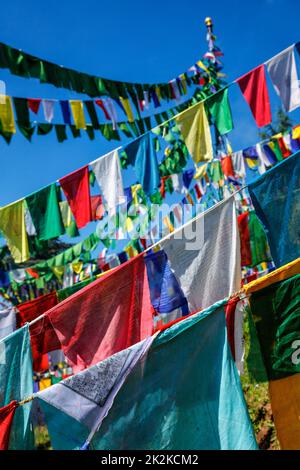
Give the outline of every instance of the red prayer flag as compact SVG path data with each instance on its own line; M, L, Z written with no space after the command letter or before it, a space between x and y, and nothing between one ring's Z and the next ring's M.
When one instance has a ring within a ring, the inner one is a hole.
M49 367L48 357L47 353L61 348L61 346L55 331L52 326L47 316L30 326L31 345L33 360L33 370L36 372L48 369ZM55 306L58 302L56 292L52 292L23 303L17 306L18 311L17 316L17 324L18 328L22 327L25 323L30 322Z
M270 104L266 80L265 69L263 64L238 79L237 82L245 99L250 107L254 118L256 121L258 127L262 127L270 123L272 119L271 114Z
M91 203L90 197L89 174L88 166L87 165L60 179L59 182L62 188L67 199L76 222L76 224L79 229L84 227L86 224L92 220Z
M103 204L101 195L97 195L95 196L91 196L91 206L92 220L101 220L103 217L105 213L104 205Z
M231 350L234 361L235 359L235 314L236 306L239 301L239 297L231 299L228 303L227 303L225 311L226 318L227 334L228 340Z
M291 152L287 147L284 141L283 137L279 137L277 140L283 157L286 158L290 156L291 154Z
M221 164L223 172L226 177L233 176L234 176L234 172L232 164L231 156L227 156L221 159Z
M117 352L126 348L138 342L152 334L153 324L152 314L153 308L151 304L147 273L143 255L139 255L114 269L55 306L47 315L53 326L61 343L63 351L74 371L77 372L101 361Z
M41 99L31 99L29 98L27 99L29 108L36 114L38 113L41 101Z
M12 423L13 423L13 419L17 406L17 401L14 400L9 404L1 408L0 409L0 450L8 450L9 445L9 441Z
M96 101L95 99L95 104L96 104L101 108L105 115L106 119L111 120L111 118L102 100L101 99L97 99Z
M250 235L248 221L249 215L248 211L244 213L239 215L238 218L238 222L241 244L241 265L244 266L248 266L252 264L252 259L250 241Z

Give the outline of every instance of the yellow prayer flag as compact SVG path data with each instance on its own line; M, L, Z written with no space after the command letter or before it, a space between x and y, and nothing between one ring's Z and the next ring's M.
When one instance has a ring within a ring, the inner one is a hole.
M77 129L86 129L85 117L84 116L83 104L81 100L70 100L70 104L74 120L75 125Z
M60 201L59 204L61 214L64 227L66 228L70 226L72 222L72 214L71 209L67 201Z
M187 94L187 89L186 80L184 76L185 75L180 75L179 77L181 82L182 88L185 95Z
M131 232L134 228L134 226L131 218L129 217L128 216L125 222L125 229L127 232Z
M183 112L175 119L179 127L181 133L189 152L191 155L195 163L212 160L213 158L213 150L210 129L209 124L205 110L204 103L202 102Z
M0 119L2 124L2 128L3 132L12 133L16 133L13 110L12 106L11 97L9 96L3 96L3 94L0 98Z
M210 75L208 68L207 68L201 60L200 59L197 63L198 66L208 74Z
M130 103L129 99L127 98L120 97L120 100L125 110L125 112L127 116L129 122L133 122L134 120L134 118Z
M82 270L83 266L83 262L81 261L77 261L79 262L73 262L72 265L73 269L76 274L79 274Z
M25 223L25 213L24 200L21 200L0 209L0 229L6 239L8 247L15 262L19 263L27 261L30 257L29 253L28 242Z
M207 171L207 164L203 164L203 165L196 167L196 171L194 177L194 179L198 179L204 177Z
M131 188L132 196L134 204L137 205L139 204L138 197L138 191L141 190L142 187L141 184L135 184L137 185L132 185Z
M127 253L128 257L128 258L132 258L137 255L138 255L138 251L137 250L133 248L134 247L130 245L130 246L124 248L124 251Z
M292 139L299 139L300 137L300 125L299 125L295 127L292 132Z
M300 447L300 373L297 373L290 376L276 380L271 380L269 383L269 391L272 410L277 436L282 450L298 450Z
M171 222L169 216L165 216L163 220L164 223L166 227L168 227L170 233L174 231L174 227Z
M54 273L58 280L61 280L64 274L64 266L56 266L51 268L52 272Z

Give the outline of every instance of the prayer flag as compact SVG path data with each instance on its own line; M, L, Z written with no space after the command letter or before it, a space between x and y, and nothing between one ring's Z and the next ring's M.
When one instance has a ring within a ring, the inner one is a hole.
M210 97L205 101L205 105L217 128L220 135L223 135L229 132L233 129L233 126L231 110L228 98L228 88L224 89L226 90L221 90Z
M65 231L60 211L58 195L58 189L55 182L39 191L27 197L26 202L32 218L36 231L37 235L40 240L48 240L52 238L58 237L64 233Z
M195 163L212 160L213 156L213 152L211 136L209 125L205 110L204 103L202 102L181 113L175 120L179 127L181 133L189 152Z
M266 82L265 69L263 64L236 80L244 97L251 109L254 118L258 127L262 127L270 123L272 119L268 91Z
M30 258L28 244L25 221L25 212L24 199L8 205L4 207L0 208L0 229L5 237L12 256L16 263L21 263L28 260Z
M234 196L232 196L206 212L202 213L168 238L160 243L161 248L166 252L171 268L189 304L190 312L205 308L239 290L241 281L240 258L240 247Z
M86 126L84 114L83 104L81 100L70 100L70 104L76 129L86 129Z
M300 239L299 235L300 219L300 213L299 209L300 205L299 177L300 171L300 152L297 153L278 164L272 168L253 182L249 184L249 193L256 212L264 227L268 239L272 257L277 268L287 263L296 259L300 256Z
M14 115L12 106L11 97L9 96L2 96L0 102L0 119L2 126L2 131L6 133L16 133L14 118Z
M154 142L149 131L147 133L133 141L133 142L126 146L125 151L128 157L129 163L134 166L135 173L146 194L150 195L154 193L160 185L160 178L158 166L157 157L154 146Z
M98 184L103 193L109 213L114 213L118 204L124 202L124 193L121 169L118 150L115 150L101 157L90 164Z
M300 106L300 90L298 77L295 58L294 49L295 45L292 45L266 62L267 69L276 92L280 98L285 109L288 112L292 111Z
M88 166L84 166L78 170L60 179L59 182L69 203L76 222L78 228L83 228L86 224L92 220L90 197L89 177L89 173Z

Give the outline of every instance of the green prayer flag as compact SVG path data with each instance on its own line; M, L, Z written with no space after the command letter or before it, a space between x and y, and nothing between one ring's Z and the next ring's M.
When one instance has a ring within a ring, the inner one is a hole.
M26 200L37 234L38 238L42 240L48 240L62 235L65 231L61 216L56 183L53 183L45 188L27 197Z
M61 143L66 140L67 140L66 127L66 125L62 124L56 124L55 127L56 134L58 142Z
M299 349L300 331L300 274L267 287L257 292L252 293L250 300L251 313L258 337L263 358L269 380L277 380L300 372L300 361L294 356Z
M252 262L252 266L256 266L263 262L271 261L271 257L266 235L261 222L255 212L256 211L249 211L249 217L248 222L250 238L250 245Z
M14 97L13 99L16 115L16 119L21 125L25 126L30 127L30 122L29 113L28 102L26 98L20 98Z
M233 129L233 124L231 110L228 98L228 87L224 90L216 93L213 96L206 100L205 104L210 116L211 116L218 130L221 135L225 134L229 132Z

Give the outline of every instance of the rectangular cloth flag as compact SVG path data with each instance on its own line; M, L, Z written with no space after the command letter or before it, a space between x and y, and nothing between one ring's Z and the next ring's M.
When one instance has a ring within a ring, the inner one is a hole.
M109 213L114 213L118 204L122 203L124 200L124 192L123 185L120 162L118 150L115 150L89 164L90 165L95 175L96 180L104 196Z
M83 104L81 100L70 100L70 104L76 129L86 129L86 126L84 114Z
M139 256L116 268L90 284L49 311L47 315L61 343L62 350L75 371L79 371L104 359L117 352L138 342L151 334L153 326L152 312L146 268L143 256Z
M178 125L183 138L190 154L195 163L212 160L213 158L213 150L210 129L205 109L204 103L202 102L181 113L175 120Z
M29 329L28 324L0 341L0 408L10 404L12 400L20 401L31 396L33 392L32 366ZM18 407L15 413L10 435L9 450L28 450L33 448L33 432L30 422L31 401L22 407Z
M77 443L77 448L81 448L89 442L88 435L93 436L112 407L114 400L125 380L139 360L147 353L155 337L150 337L130 347L119 352L99 363L47 389L37 393L36 397L40 400L45 416L45 420L51 440L52 447L56 450L72 450ZM74 428L77 432L73 432Z
M241 90L241 91L251 110L258 127L262 127L270 123L272 119L268 91L266 81L265 70L264 65L261 65L236 80Z
M300 399L300 273L290 278L274 284L252 294L250 298L250 303L252 318L258 339L269 386L272 410L277 434L282 450L300 449L300 423L299 419ZM249 368L255 369L256 364L249 358Z
M300 256L300 238L299 234L300 220L300 152L297 153L281 162L261 176L248 186L251 199L256 212L262 223L266 232L268 239L272 257L277 268L294 260Z
M2 131L5 133L16 133L14 118L14 115L12 106L11 97L9 96L4 96L2 95L0 102L0 119L2 126Z
M57 336L48 318L46 317L35 323L30 327L31 341L31 345L33 360L33 370L37 372L45 370L49 368L48 357L47 353L61 348L61 346ZM56 292L54 291L18 305L17 307L17 324L18 328L32 321L53 307L58 303Z
M149 131L147 133L136 139L127 146L125 148L129 163L133 166L138 180L146 194L149 195L154 194L160 185L160 179L157 158L156 152L154 146L154 141Z
M45 119L48 123L51 123L54 117L54 110L55 100L43 99L42 102L43 109L44 113Z
M40 240L48 240L52 238L58 237L65 232L59 205L58 190L56 183L54 183L26 197L26 201L37 235Z
M25 221L25 211L24 200L21 200L1 208L0 209L0 229L6 239L8 247L15 262L20 263L27 261L30 257L29 252Z
M82 228L88 223L92 220L90 197L89 174L89 170L87 165L79 169L60 179L59 182L68 201L75 219L78 229Z
M300 90L294 51L295 45L292 45L266 62L267 69L276 92L281 100L285 110L288 112L292 111L300 106Z
M226 90L221 90L213 95L205 101L205 106L213 120L218 130L219 134L223 135L229 132L233 129L233 124L231 110L228 98L228 88L224 89Z
M234 196L231 197L203 213L199 214L196 218L174 233L166 240L159 244L167 255L171 269L178 281L183 293L188 301L190 312L196 311L205 308L239 290L241 281L240 247Z
M91 448L99 450L146 450L160 449L169 450L236 450L241 449L256 450L257 446L248 413L237 371L232 358L227 338L224 307L223 302L181 321L166 329L155 339L149 352L138 363L126 380L101 426L91 443Z
M269 248L267 238L261 223L256 214L255 211L249 211L239 214L238 221L241 243L241 260L242 266L254 267L263 262L271 261L271 257Z

